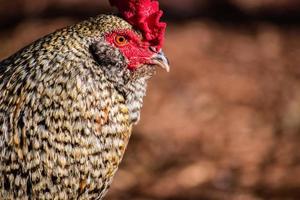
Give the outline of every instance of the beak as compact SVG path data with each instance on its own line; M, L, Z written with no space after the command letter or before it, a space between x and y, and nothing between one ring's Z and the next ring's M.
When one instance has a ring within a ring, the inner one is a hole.
M153 64L158 66L164 69L168 72L170 71L170 67L169 62L167 58L164 54L162 50L161 51L155 54L154 55L151 59L152 63Z

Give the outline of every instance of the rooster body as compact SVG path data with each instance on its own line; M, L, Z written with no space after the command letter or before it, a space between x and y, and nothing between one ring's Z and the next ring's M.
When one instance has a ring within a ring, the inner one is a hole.
M55 32L31 44L0 63L0 199L101 199L109 186L123 156L131 133L132 126L138 122L143 100L146 90L146 82L155 72L153 65L148 63L142 63L132 71L128 66L132 59L126 53L126 48L116 46L109 42L110 34L117 34L130 31L136 39L142 37L140 33L133 29L131 25L121 18L111 15L102 15L95 18ZM147 53L152 58L154 54ZM116 42L123 42L122 38Z

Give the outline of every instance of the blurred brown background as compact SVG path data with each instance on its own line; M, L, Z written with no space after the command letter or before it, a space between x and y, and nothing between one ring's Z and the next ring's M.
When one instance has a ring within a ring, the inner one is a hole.
M166 12L165 20L169 21L165 50L172 64L172 70L169 74L161 72L151 81L140 124L136 127L123 162L106 199L119 200L221 200L300 199L300 40L300 0L162 0L161 4ZM103 0L0 0L0 59L5 58L20 48L43 35L62 27L97 14L111 11L107 2Z

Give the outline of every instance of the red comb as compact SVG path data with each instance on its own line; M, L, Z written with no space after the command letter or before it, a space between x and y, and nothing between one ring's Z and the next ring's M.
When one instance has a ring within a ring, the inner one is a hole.
M151 46L156 47L157 50L160 50L163 44L165 31L166 27L166 23L160 21L160 19L163 14L163 12L159 9L159 5L158 1L152 0L109 0L111 5L117 7L122 17L132 25L137 28L141 31L145 39Z

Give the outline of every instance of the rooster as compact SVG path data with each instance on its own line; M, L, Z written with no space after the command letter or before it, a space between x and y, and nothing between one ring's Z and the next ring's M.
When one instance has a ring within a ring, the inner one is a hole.
M10 57L0 62L0 199L102 199L111 183L124 154L133 126L139 121L148 79L152 77L159 66L169 71L168 59L163 55L162 48L166 24L160 21L162 14L157 1L149 0L110 0L111 4L119 9L119 15L102 15L62 29L46 36L29 45Z

